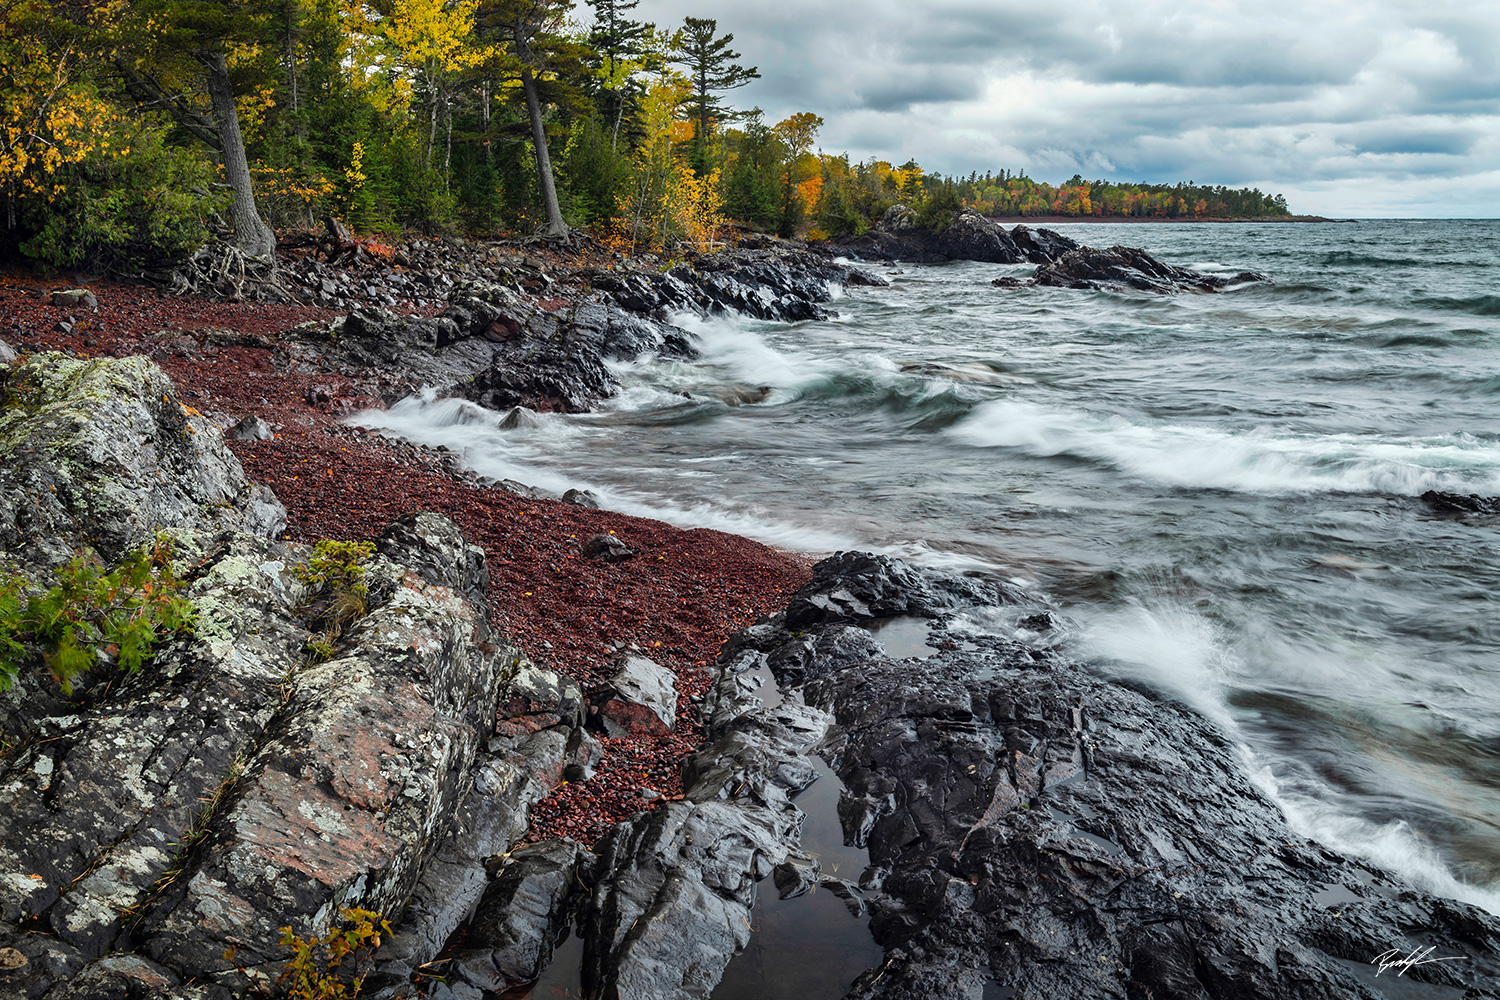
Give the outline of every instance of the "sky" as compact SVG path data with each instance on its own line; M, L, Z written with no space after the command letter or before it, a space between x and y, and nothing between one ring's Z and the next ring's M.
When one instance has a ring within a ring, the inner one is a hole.
M761 107L770 123L804 110L826 120L817 142L823 151L901 163L913 157L927 170L962 175L1004 168L1055 183L1079 172L1089 179L1222 184L1284 194L1294 212L1345 217L1500 217L1500 4L1492 0L1193 0L1073 0L1065 4L1035 0L798 0L705 3L701 0L643 0L633 14L662 26L679 25L685 16L714 17L745 65L757 65L763 78L725 96L734 108Z

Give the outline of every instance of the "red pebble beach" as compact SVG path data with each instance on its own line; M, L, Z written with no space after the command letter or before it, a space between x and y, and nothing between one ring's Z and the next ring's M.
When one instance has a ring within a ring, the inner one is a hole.
M528 840L570 836L590 846L620 818L681 796L680 763L704 738L694 699L706 691L717 650L732 633L782 606L809 575L809 559L736 536L705 529L680 529L660 522L548 500L532 499L465 482L416 449L345 425L342 417L374 402L349 380L335 374L294 374L275 369L273 351L278 331L338 314L319 308L169 298L141 286L96 282L88 286L98 299L98 310L53 307L44 293L71 286L18 273L0 273L0 337L19 351L63 350L82 357L151 354L176 383L182 404L211 415L260 417L276 430L273 440L230 443L251 478L270 487L288 510L287 539L371 538L404 513L423 509L450 517L488 554L493 624L535 661L571 676L591 692L609 674L617 649L634 646L675 673L680 697L676 730L670 737L604 738L605 756L592 780L563 785L534 809ZM639 552L638 556L614 564L587 559L580 552L583 539L611 531ZM227 330L264 339L268 347L215 347L204 342L207 330ZM314 385L331 390L317 405L305 401ZM663 793L651 803L642 800L642 788Z

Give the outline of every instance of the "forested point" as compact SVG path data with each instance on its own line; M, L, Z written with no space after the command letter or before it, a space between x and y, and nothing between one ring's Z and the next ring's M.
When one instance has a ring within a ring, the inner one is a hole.
M581 228L618 250L715 244L731 223L788 236L823 238L862 232L900 202L927 220L964 205L988 216L1286 217L1284 198L1219 186L1122 184L1075 178L1055 186L1008 173L948 177L875 159L858 162L814 148L823 119L807 111L770 124L757 109L735 109L728 95L761 74L742 60L715 20L689 17L681 26L662 27L631 17L638 0L591 0L576 10L570 0L108 0L0 0L0 184L6 211L0 255L37 266L131 273L184 258L205 243L222 239L250 258L274 255L277 231L340 223L361 234L530 235L565 242Z

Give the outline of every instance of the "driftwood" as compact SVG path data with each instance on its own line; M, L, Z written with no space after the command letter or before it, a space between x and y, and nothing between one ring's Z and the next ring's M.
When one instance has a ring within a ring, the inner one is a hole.
M319 242L319 252L323 254L329 264L344 266L358 266L368 263L366 251L349 229L346 224L331 214L327 214L323 219L325 231Z

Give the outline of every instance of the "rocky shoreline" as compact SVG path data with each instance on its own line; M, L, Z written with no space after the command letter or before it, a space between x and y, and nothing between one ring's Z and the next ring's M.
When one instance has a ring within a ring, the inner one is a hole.
M928 574L885 557L843 552L818 563L719 532L679 529L466 474L455 455L385 440L341 421L427 386L526 421L534 412L587 410L615 389L607 359L694 356L696 345L672 315L729 311L788 322L824 317L835 290L885 281L848 258L1007 259L1038 263L1036 284L1171 293L1224 287L1125 247L1098 252L1046 231L1009 231L959 215L941 234L922 234L895 214L863 242L811 248L763 237L659 271L591 253L568 261L467 244L441 281L381 262L337 276L302 260L305 305L214 304L99 283L92 305L19 275L6 282L7 340L27 357L0 370L0 540L13 569L42 582L84 544L110 563L165 529L200 621L135 674L119 675L107 658L65 696L39 656L0 706L0 997L215 997L273 994L291 953L282 932L320 938L353 906L381 912L395 927L366 965L362 996L481 997L525 986L544 971L565 928L583 941L577 980L589 997L709 997L749 938L758 892L796 901L824 889L866 921L885 959L849 985L849 997L1383 997L1374 956L1430 948L1446 960L1408 967L1404 981L1434 997L1489 998L1500 971L1500 919L1466 904L1430 896L1295 836L1213 727L1179 704L1098 677L1067 657L1067 619L1001 580ZM325 537L370 540L365 607L334 635L307 570ZM837 819L847 843L869 853L863 873L826 870L803 843L805 788L837 779ZM926 637L917 650L888 646L877 629L893 621ZM414 267L430 247L401 250Z

